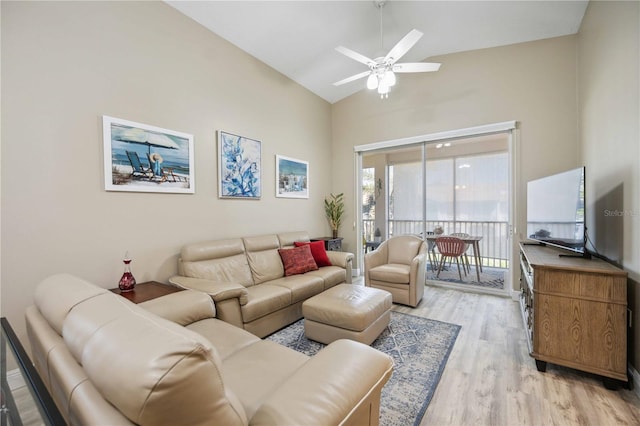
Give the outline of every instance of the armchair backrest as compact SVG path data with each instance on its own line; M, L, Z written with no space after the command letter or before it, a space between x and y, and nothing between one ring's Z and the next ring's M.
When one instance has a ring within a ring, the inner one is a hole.
M393 237L386 241L388 256L388 263L406 264L410 264L415 257L422 252L426 252L426 245L423 240L418 237L411 235L402 235Z

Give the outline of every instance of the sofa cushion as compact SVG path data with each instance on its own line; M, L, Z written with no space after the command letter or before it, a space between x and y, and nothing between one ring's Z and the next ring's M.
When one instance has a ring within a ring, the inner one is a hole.
M204 337L212 343L223 362L235 353L245 347L260 341L260 338L240 328L215 318L210 318L189 324L185 327L190 330L194 331Z
M247 297L248 301L245 305L241 306L242 318L244 323L248 323L254 320L288 306L292 303L292 298L291 291L286 288L269 284L260 284L247 289L248 293Z
M253 279L246 256L245 253L234 255L228 257L191 262L183 261L182 266L184 276L195 278L209 279L214 281L231 282L238 283L246 287L254 285Z
M108 293L108 290L96 286L90 283L68 274L57 274L44 279L38 286L35 292L34 299L39 310L52 328L62 336L62 329L65 318L73 307L84 301L101 294Z
M278 251L283 263L285 277L298 274L303 274L310 271L317 270L318 267L311 253L311 248L307 245L293 248L279 249Z
M297 247L305 245L309 245L311 249L311 253L318 267L328 266L332 266L328 256L325 248L324 241L302 242L297 241L293 243Z
M280 247L277 235L262 235L264 236L249 237L243 238L244 245L247 253L247 258L252 273L254 284L260 284L284 276L284 268L278 250Z
M308 274L303 275L297 275L285 277L272 281L268 284L270 285L282 287L289 289L291 293L292 303L297 303L322 292L324 289L324 283L322 278Z
M246 346L224 361L222 366L225 382L238 395L248 417L251 418L260 407L264 401L273 395L281 384L294 375L297 370L309 360L308 356L270 341L259 341L259 342Z
M410 265L400 264L387 264L375 267L369 270L369 276L371 280L382 281L391 283L408 284L410 280Z
M280 244L280 248L293 247L295 241L302 242L309 242L310 240L308 233L304 231L294 231L290 232L278 234L278 239Z
M345 269L337 266L324 266L326 267L321 267L317 270L308 272L306 275L310 275L320 277L324 282L324 290L328 289L338 284L346 282L346 273Z

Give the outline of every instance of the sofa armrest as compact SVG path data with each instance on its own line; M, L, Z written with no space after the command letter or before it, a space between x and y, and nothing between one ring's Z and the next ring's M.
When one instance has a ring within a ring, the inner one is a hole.
M339 340L330 344L301 367L264 402L250 421L251 425L265 425L282 424L295 425L328 424L337 425L361 416L371 416L374 424L378 424L380 391L391 375L393 368L393 360L387 355L366 345L351 340Z
M385 242L380 245L377 249L371 252L366 253L364 257L364 270L365 286L370 286L369 271L374 268L381 265L386 264L388 259L388 255Z
M326 251L328 258L332 265L337 266L344 268L347 268L352 261L355 256L351 253L347 252L335 251Z
M191 324L204 319L215 318L216 314L215 306L211 297L207 294L203 292L190 290L185 290L160 297L140 303L139 306L161 317L184 326Z
M215 303L230 299L237 298L239 302L239 305L245 305L248 301L248 293L246 288L240 284L236 283L215 281L211 280L179 276L174 276L169 279L169 282L181 288L196 290L209 294Z
M352 267L354 255L348 252L334 251L326 251L327 255L332 265L344 268L346 271L346 283L352 283L352 273L353 275Z
M386 247L379 248L371 252L366 253L364 257L365 271L370 269L387 263L388 257Z

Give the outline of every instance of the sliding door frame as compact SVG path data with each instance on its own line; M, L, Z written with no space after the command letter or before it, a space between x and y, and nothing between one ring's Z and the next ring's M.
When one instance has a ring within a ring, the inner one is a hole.
M364 248L362 244L362 215L361 211L362 191L362 158L363 154L383 149L398 148L413 145L422 145L423 176L426 171L426 144L448 141L493 134L504 133L508 134L509 166L509 186L510 198L509 221L509 242L511 246L511 254L509 271L505 280L505 295L513 296L516 292L513 288L513 278L516 274L513 260L515 252L513 238L517 234L516 227L516 215L517 186L516 182L518 169L516 150L516 139L517 121L508 121L472 127L392 140L376 142L369 144L354 146L356 179L354 192L356 196L354 210L357 214L356 229L357 250L356 259L360 274L364 272ZM423 185L423 217L426 217L426 185Z

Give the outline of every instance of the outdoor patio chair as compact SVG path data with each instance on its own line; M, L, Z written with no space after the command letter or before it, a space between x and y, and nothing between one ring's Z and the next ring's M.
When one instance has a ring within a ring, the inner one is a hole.
M441 271L447 258L451 259L455 258L458 268L460 280L462 281L462 275L460 269L460 258L462 258L465 251L465 245L464 241L457 237L449 236L444 236L436 238L436 245L441 255L438 270L436 277L439 277ZM463 260L463 268L466 277L467 271L464 265L464 258Z
M131 177L137 178L137 177L141 178L152 179L153 177L153 172L150 167L145 168L139 159L138 154L134 151L125 151L133 170Z
M468 251L470 247L470 244L466 243L465 244L465 250L463 254L464 262L465 267L466 265L467 272L471 273L470 272L471 270L470 268L470 264L468 256ZM458 233L452 233L448 235L456 237L463 239L471 236L467 233L464 233L460 232Z
M160 167L161 174L159 175L154 174L155 177L159 178L161 182L169 181L174 182L181 182L187 180L181 176L177 175L173 173L173 169L171 168ZM147 158L152 169L153 162L149 153L147 153Z

